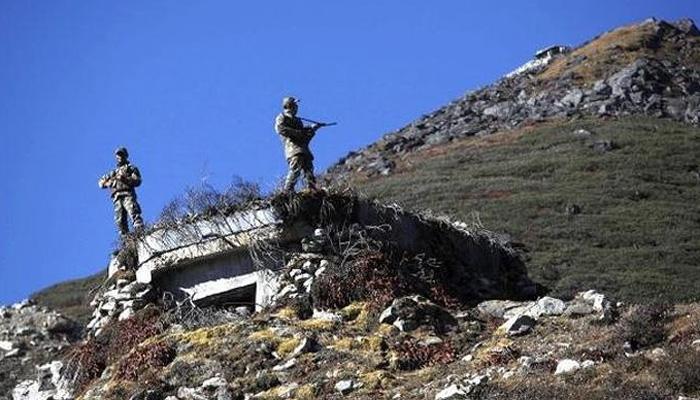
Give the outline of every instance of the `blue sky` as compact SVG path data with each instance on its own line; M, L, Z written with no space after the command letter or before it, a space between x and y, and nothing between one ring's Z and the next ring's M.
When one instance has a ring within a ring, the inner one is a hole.
M577 45L604 31L651 16L672 20L685 16L700 19L700 6L696 0L521 1L306 1L302 2L168 1L0 1L0 172L0 303L12 303L51 283L92 274L105 267L116 236L108 194L97 187L97 178L113 166L113 149L125 144L145 178L139 193L146 220L151 222L170 199L202 181L222 188L236 175L256 182L269 191L279 182L286 169L280 141L271 127L282 97L289 94L301 97L301 116L338 122L338 126L322 130L312 144L319 172L352 149L361 147L475 88L488 84L529 59L535 50L551 44Z

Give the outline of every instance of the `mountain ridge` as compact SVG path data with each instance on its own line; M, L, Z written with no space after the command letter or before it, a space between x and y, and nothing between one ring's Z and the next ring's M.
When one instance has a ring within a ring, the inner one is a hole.
M395 131L385 135L377 141L357 151L352 151L327 169L325 176L327 181L348 180L354 174L370 177L390 174L396 158L411 153L466 137L487 135L498 131L541 122L553 118L568 118L585 115L605 117L637 114L664 117L697 125L700 112L700 96L698 90L700 63L700 34L694 22L686 18L673 24L652 18L640 23L613 29L553 59L547 64L514 76L501 78L495 83L471 92Z

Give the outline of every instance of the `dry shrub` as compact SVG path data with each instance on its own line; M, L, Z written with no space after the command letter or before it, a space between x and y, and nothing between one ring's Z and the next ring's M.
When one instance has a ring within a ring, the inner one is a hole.
M176 357L176 350L171 344L163 342L157 342L146 345L137 347L125 357L120 360L115 369L115 378L122 380L129 380L134 381L146 370L153 368L161 368L169 364Z
M670 349L668 356L652 366L653 371L657 375L662 386L668 388L674 393L681 393L694 396L700 394L700 351L695 350L684 346L675 346Z
M158 307L147 307L135 314L132 318L122 321L112 322L105 327L99 336L90 338L85 342L74 347L67 356L67 375L75 381L76 393L80 394L85 390L91 381L100 376L105 368L118 360L125 354L137 345L148 338L163 332L165 328L160 319L161 311Z
M235 177L226 190L220 191L207 184L202 184L201 186L188 188L183 195L172 200L164 207L155 225L162 226L175 226L184 220L200 217L210 217L216 215L227 215L245 208L252 203L262 198L261 190L257 184L243 180L239 177Z
M327 271L314 285L312 292L314 304L321 308L342 308L355 301L370 300L375 304L384 305L396 297L395 293L400 290L400 283L398 275L388 259L387 255L379 251L369 250L338 267Z
M516 360L520 357L521 353L518 349L508 346L506 346L493 351L488 354L487 361L488 365L493 366L501 366L506 365L512 361Z
M629 343L633 350L644 348L662 342L666 336L666 330L664 325L669 315L672 310L671 306L665 304L633 305L628 312L622 316L617 328L617 337L620 341Z
M312 287L312 300L315 307L324 309L345 307L355 301L367 301L374 309L384 307L394 299L401 296L419 294L443 306L449 306L457 303L454 297L449 295L445 278L440 275L441 271L435 260L427 260L418 256L410 256L388 244L377 241L372 246L358 251L348 257L340 258L346 260L342 264L328 271L317 280Z
M426 346L420 343L416 339L410 338L400 343L394 345L393 350L397 356L397 361L395 367L400 370L414 370L428 366L451 363L455 358L455 352L451 343L447 342Z

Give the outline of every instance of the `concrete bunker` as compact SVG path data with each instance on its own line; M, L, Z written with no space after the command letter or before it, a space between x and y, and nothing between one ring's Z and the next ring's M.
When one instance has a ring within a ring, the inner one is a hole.
M284 271L286 251L302 251L300 244L304 239L313 236L315 230L354 224L360 226L382 226L388 233L386 238L403 251L438 259L447 269L456 288L464 299L473 300L529 297L535 294L536 287L529 279L524 265L515 252L498 236L486 231L468 230L465 225L442 219L422 216L404 211L397 207L384 205L352 195L321 192L295 195L292 199L284 197L273 198L227 215L216 215L180 222L174 226L154 228L138 240L138 262L136 274L137 281L150 284L163 293L168 292L178 301L190 300L200 306L215 305L237 305L254 306L257 310L271 304L279 289L279 276ZM266 261L256 252L257 244L274 243L282 256Z

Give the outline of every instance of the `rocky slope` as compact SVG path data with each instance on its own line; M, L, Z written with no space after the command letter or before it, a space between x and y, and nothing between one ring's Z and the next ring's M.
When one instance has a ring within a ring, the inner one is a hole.
M59 360L65 355L70 346L80 338L82 328L79 324L55 311L33 304L29 301L24 301L8 307L0 307L0 399L9 399L16 384L29 377L33 378L38 376L36 383L28 384L19 389L19 391L38 391L40 387L45 387L49 386L53 376L57 385L62 365ZM51 365L52 360L59 361Z
M436 266L420 262L421 270L397 263L392 251L364 238L366 233L356 235L339 257L332 244L341 242L325 232L316 232L300 241L298 251L288 253L281 286L274 305L252 316L248 309L223 306L203 309L186 304L167 304L154 298L131 304L133 312L125 318L114 318L101 325L100 332L73 346L62 358L37 368L37 378L19 383L12 391L13 400L44 399L102 399L200 400L255 399L562 399L672 399L700 395L700 375L696 367L700 357L700 305L634 306L618 303L591 289L567 301L545 296L533 301L489 300L473 306L450 296L449 283L434 275ZM132 291L119 279L101 295L95 311L102 310L106 300ZM41 313L36 307L24 312Z
M394 132L365 148L349 154L327 170L328 181L346 180L360 176L366 177L391 174L397 158L466 137L485 135L557 118L569 118L581 116L611 117L629 115L643 115L668 118L697 125L700 121L700 33L693 22L687 19L672 23L651 19L638 24L619 28L602 35L568 53L556 56L548 63L501 80L494 84L470 93Z

